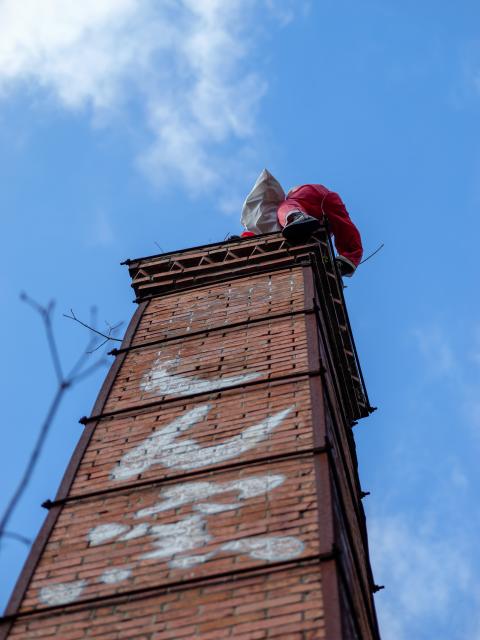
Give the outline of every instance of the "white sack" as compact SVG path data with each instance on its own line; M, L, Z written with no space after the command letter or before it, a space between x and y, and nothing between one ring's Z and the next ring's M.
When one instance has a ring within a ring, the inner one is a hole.
M267 169L264 169L259 176L253 188L247 197L244 203L241 216L241 222L245 229L256 234L261 234L280 231L281 229L277 217L277 211L278 207L285 199L285 193L279 182L271 175Z

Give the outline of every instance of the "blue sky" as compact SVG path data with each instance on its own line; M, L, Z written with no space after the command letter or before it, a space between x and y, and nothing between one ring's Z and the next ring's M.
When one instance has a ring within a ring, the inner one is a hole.
M239 205L261 169L266 166L287 188L303 182L320 182L340 193L362 233L367 253L384 241L385 250L361 268L346 290L352 324L371 400L380 410L356 427L362 485L372 493L366 502L375 580L387 588L375 596L384 640L480 639L480 608L477 489L479 481L480 423L480 328L478 295L480 66L479 4L475 3L326 0L166 0L160 3L149 0L0 0L0 206L2 225L1 315L3 412L0 508L17 483L56 384L39 318L18 298L23 289L40 302L56 299L55 329L66 367L83 348L87 336L81 328L60 315L72 308L83 318L96 303L100 321L128 321L134 309L127 271L118 263L126 258L187 247L217 241L238 230ZM69 391L54 424L32 484L8 527L33 538L46 514L38 504L53 495L81 430L76 418L88 413L105 373L104 369ZM27 549L14 540L3 540L0 550L0 598L4 604L25 558Z

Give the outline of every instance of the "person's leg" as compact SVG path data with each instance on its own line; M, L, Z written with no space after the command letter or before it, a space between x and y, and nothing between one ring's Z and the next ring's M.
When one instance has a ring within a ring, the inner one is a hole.
M298 244L307 241L312 234L320 228L320 223L318 219L299 210L281 211L279 210L278 218L283 227L282 234L289 243L294 244Z

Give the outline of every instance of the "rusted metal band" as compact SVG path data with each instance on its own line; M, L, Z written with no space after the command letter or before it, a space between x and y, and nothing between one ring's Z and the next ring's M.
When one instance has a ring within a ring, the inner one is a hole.
M134 490L166 485L173 484L194 478L208 475L212 473L217 473L224 472L276 462L296 458L300 458L328 452L332 445L328 444L324 446L313 447L266 456L262 456L247 460L226 464L213 466L209 468L192 471L157 479L154 478L129 484L125 484L95 491L72 495L68 495L62 499L48 500L41 505L48 510L58 506L72 503L107 495L122 493L127 493Z
M225 332L239 328L254 325L259 323L278 320L303 315L307 315L315 313L315 308L313 307L303 308L298 310L275 314L267 314L247 319L226 325L218 325L207 328L165 337L152 341L134 344L124 348L112 349L108 355L117 355L127 352L156 346L174 341L182 341L212 333L221 332Z
M79 422L85 425L108 417L112 417L129 413L135 413L147 409L166 404L169 404L180 401L184 402L198 397L215 394L219 395L231 391L235 391L239 389L293 380L304 377L320 376L323 372L323 368L314 370L307 370L266 378L253 380L219 388L214 391L202 391L168 398L164 398L139 405L133 405L112 411L80 418Z

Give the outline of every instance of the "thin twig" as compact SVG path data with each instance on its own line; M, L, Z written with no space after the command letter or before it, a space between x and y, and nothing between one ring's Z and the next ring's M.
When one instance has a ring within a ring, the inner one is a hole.
M370 254L363 260L359 263L359 265L363 264L370 259L375 255L384 247L384 243L381 243L381 244L375 251Z
M6 536L15 538L20 541L30 544L29 540L20 534L4 531L14 511L30 482L41 454L50 429L66 390L89 375L96 369L105 363L106 359L102 357L89 366L85 368L91 350L95 344L96 338L94 334L100 333L91 326L78 320L72 312L72 318L92 331L89 338L86 348L76 361L68 374L64 374L53 330L52 315L55 305L53 300L45 308L24 293L20 297L39 314L43 322L50 353L58 383L57 389L48 409L27 464L16 488L0 520L0 538ZM96 308L91 308L92 326L96 321ZM109 334L117 329L120 324L113 327L109 325ZM109 336L104 336L112 340L117 340Z
M108 335L102 332L90 325L82 321L78 318L76 316L72 309L70 309L71 315L65 314L61 314L66 318L71 319L88 329L94 333L99 335L106 339L106 341L115 341L122 342L122 339L115 338L111 334L112 331L118 329L123 323L122 321L113 327L110 327Z
M50 427L61 402L65 387L59 386L51 403L41 428L34 447L16 490L10 499L2 517L0 521L0 537L2 536L5 528L16 506L29 483L43 446Z
M111 340L115 340L117 341L118 339L111 337L110 334L112 334L124 323L122 322L118 323L113 326L109 324L106 320L105 323L107 326L109 331L108 335L110 336L104 339L104 341L94 348L86 352L90 354L93 353L97 351L108 342Z
M27 546L31 546L32 542L32 540L22 535L15 532L4 531L3 533L3 537L6 537L14 539L26 545Z
M75 376L75 383L79 382L87 377L97 369L102 366L108 364L107 358L103 357L98 360L90 366L83 371L79 373Z
M98 350L108 342L111 339L107 338L97 346L94 348L86 352L90 355Z

